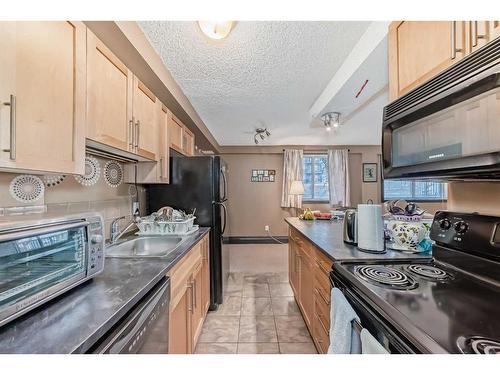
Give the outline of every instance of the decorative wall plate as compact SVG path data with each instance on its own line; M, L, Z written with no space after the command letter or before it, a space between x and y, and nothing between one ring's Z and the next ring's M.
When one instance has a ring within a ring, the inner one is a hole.
M96 184L100 177L101 173L101 169L99 161L95 157L87 155L85 159L85 174L81 175L75 176L75 180L79 183L85 186L91 186Z
M118 162L114 161L107 161L104 167L104 177L107 184L112 187L116 187L120 185L122 183L123 179L123 171L122 167Z
M65 175L46 175L42 177L46 187L54 187L60 184L67 176Z
M39 177L32 175L19 175L11 181L9 190L12 197L18 201L25 203L29 203L34 202L38 200L43 196L45 187L43 181Z

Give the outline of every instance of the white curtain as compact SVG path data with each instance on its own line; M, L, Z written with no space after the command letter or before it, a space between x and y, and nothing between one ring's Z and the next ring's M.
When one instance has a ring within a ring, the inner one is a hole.
M299 180L302 181L303 177L303 150L284 150L283 177L282 196L281 207L289 207L302 208L302 195L290 195L289 192L293 181Z
M328 163L329 181L330 203L331 206L350 206L350 191L349 174L348 149L336 149L328 151Z

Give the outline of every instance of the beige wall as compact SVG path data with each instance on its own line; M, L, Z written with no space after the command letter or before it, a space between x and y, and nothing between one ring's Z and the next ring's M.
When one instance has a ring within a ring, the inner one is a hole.
M478 212L481 214L500 216L500 182L453 182L449 184L448 197L448 209L451 210L461 212Z
M295 214L295 210L282 209L280 206L281 198L283 158L282 147L257 147L249 149L244 147L236 148L226 148L222 156L228 167L228 224L226 236L267 236L263 226L269 225L272 234L276 236L287 236L287 226L283 218ZM348 146L350 153L350 161L352 196L353 205L372 199L375 203L380 201L380 175L378 183L362 183L362 162L378 162L380 153L380 147L374 146ZM251 169L276 169L276 181L263 183L250 182ZM304 204L304 206L325 211L331 209L328 204ZM314 148L307 147L307 150L318 151Z
M10 182L18 174L4 173L0 173L0 215L4 214L6 215L14 208L36 206L41 206L46 209L48 213L67 213L89 211L98 211L104 216L106 233L107 234L111 222L115 217L126 216L130 218L132 211L131 206L134 199L129 192L129 184L122 184L116 188L111 187L107 185L102 175L98 182L94 186L84 187L76 181L73 176L67 176L61 184L54 187L46 187L44 196L38 201L31 204L20 203L10 196L9 189ZM142 201L144 201L144 191L143 187L139 186L139 195ZM101 166L101 174L106 160L98 158ZM126 223L126 220L122 220L122 225ZM141 206L145 207L143 203Z

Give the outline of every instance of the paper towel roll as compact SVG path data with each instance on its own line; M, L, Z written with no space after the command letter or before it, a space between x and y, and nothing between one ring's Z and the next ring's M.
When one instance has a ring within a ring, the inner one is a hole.
M358 234L358 247L362 250L373 252L385 252L384 241L384 229L382 213L382 206L374 204L359 204L357 207L357 216L358 224L357 228Z

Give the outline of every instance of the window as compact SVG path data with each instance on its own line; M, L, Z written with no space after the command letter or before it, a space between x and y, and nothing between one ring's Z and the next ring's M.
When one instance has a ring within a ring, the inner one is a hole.
M427 181L399 180L386 180L384 183L384 200L402 199L416 201L447 200L447 184L441 182Z
M304 173L303 179L304 189L303 201L315 202L322 201L329 201L328 165L328 160L327 155L304 155L303 161Z

